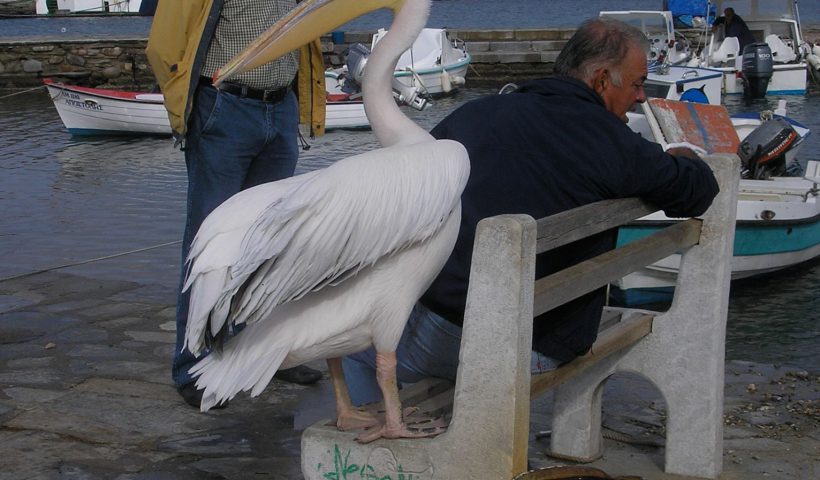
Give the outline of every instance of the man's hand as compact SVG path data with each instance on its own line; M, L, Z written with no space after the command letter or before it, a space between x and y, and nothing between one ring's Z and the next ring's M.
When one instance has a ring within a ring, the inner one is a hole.
M687 142L681 142L679 143L671 143L667 145L665 151L670 154L676 156L682 156L692 158L704 157L708 153L703 148Z

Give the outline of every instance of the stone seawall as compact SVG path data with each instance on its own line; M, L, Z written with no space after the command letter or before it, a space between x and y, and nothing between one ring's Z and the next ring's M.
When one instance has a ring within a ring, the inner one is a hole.
M154 85L154 76L144 53L146 38L98 39L81 39L65 40L46 37L11 41L0 41L0 91L12 91L40 87L43 77L51 77L78 85L127 90L151 90ZM450 29L451 38L462 40L473 59L467 75L469 87L500 87L509 82L520 82L549 75L557 54L575 30L571 29L473 30ZM352 43L370 44L371 32L346 32L343 41L335 45L329 35L321 39L327 67L342 65L344 50ZM804 32L806 39L814 43L820 42L820 26L809 26Z
M78 85L128 90L150 90L154 84L154 76L145 56L146 38L131 39L31 40L25 40L0 43L0 89L8 91L31 88L41 85L43 77L52 77L59 80Z
M42 85L42 77L51 77L78 85L130 90L148 90L154 86L153 73L144 53L146 38L60 40L47 38L37 38L12 41L0 41L0 90L11 91L32 88ZM572 29L554 30L451 30L451 37L463 40L473 58L468 75L469 86L500 86L508 82L540 77L550 74L556 54L573 31ZM370 44L371 32L347 32L343 43L334 44L329 36L323 37L322 42L327 67L342 65L344 50L352 43Z

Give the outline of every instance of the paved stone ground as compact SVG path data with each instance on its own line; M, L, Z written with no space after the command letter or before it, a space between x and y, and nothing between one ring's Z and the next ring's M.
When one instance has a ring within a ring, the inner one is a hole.
M174 338L174 294L165 287L81 277L65 273L53 272L0 282L0 479L118 479L300 479L300 432L309 424L332 415L332 393L327 379L312 387L302 387L275 381L258 399L242 396L232 401L228 409L202 414L184 404L171 386L168 372ZM720 479L820 479L820 375L800 369L734 362L727 365L724 473ZM605 455L591 465L617 475L632 474L648 479L681 479L662 473L664 402L648 382L625 376L610 381L605 392L604 425L613 432L630 437L630 443L607 439ZM545 455L548 438L535 434L548 426L550 395L533 405L530 461L535 468L562 463Z

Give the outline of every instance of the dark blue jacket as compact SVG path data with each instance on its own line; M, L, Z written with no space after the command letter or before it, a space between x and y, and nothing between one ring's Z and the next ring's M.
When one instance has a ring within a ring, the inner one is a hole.
M715 20L714 25L724 24L724 37L736 37L738 40L740 52L741 54L745 46L755 42L755 38L745 22L739 15L734 14L731 22L726 23L726 17L722 16Z
M471 174L462 197L462 224L454 250L443 269L421 300L422 304L457 325L462 325L476 224L480 219L500 214L525 213L537 219L600 200L639 196L661 207L671 217L695 216L704 213L719 189L709 167L701 160L674 156L664 153L659 145L643 139L604 107L602 99L585 84L570 78L552 77L529 83L514 93L490 96L466 103L451 114L432 130L434 137L457 140L466 147L471 159ZM606 291L601 289L537 317L534 326L533 348L558 360L567 361L585 353L595 340ZM537 259L536 274L539 278L613 248L617 233L613 230L541 255Z

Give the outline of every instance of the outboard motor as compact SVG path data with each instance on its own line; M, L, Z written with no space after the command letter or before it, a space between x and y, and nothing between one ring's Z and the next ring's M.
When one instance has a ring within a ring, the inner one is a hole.
M748 98L764 98L770 81L773 74L773 62L771 48L765 43L752 43L744 47L742 55L742 70L744 85L744 95Z
M782 117L775 117L764 122L747 136L740 144L737 152L743 166L742 177L749 179L764 179L774 176L782 175L786 168L785 153L793 146L799 137L795 129Z
M361 85L367 60L371 52L369 48L360 43L355 43L349 47L346 59L346 64L349 77L353 79L357 84Z

